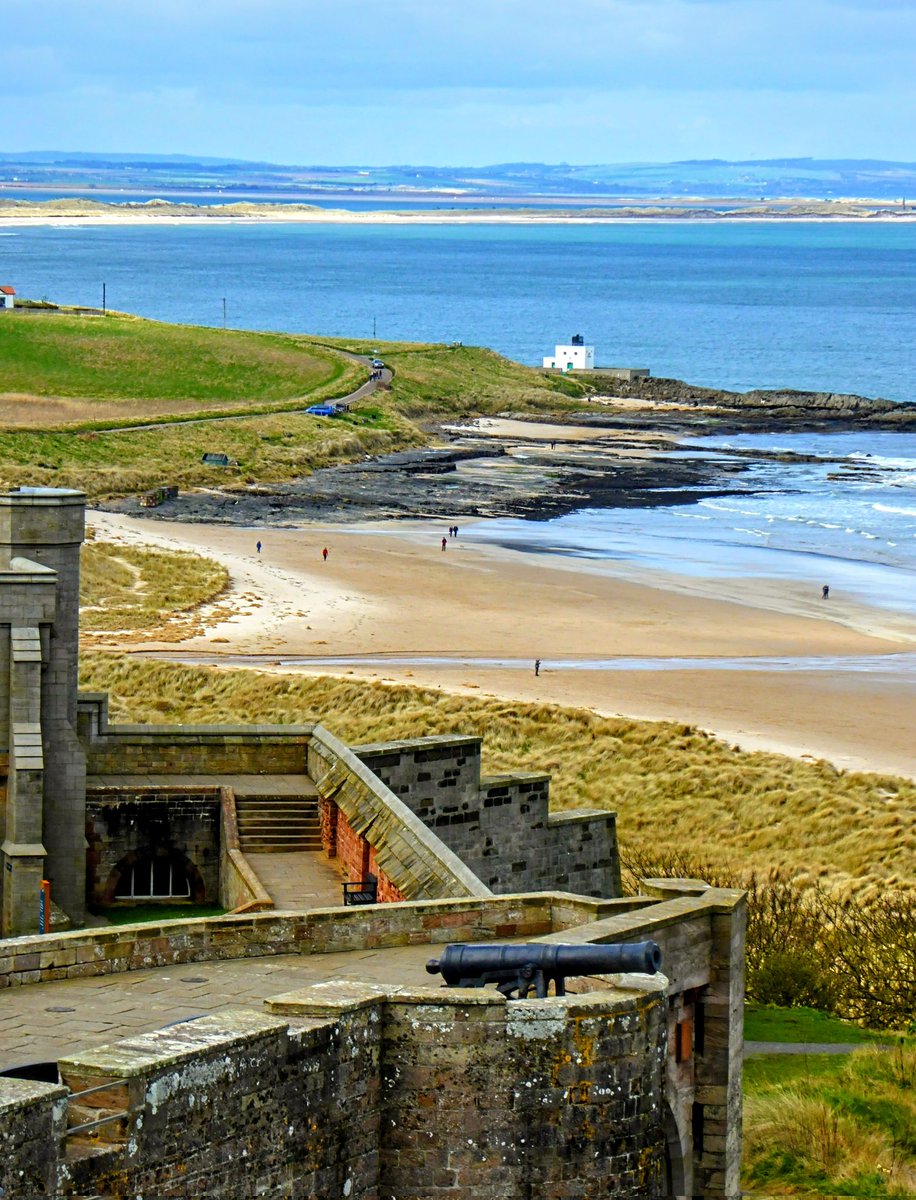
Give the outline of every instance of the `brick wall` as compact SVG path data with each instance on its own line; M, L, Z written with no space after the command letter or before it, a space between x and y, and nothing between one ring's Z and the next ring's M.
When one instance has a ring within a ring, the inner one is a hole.
M407 899L379 865L376 851L369 841L354 830L344 814L340 812L334 801L321 801L321 811L323 846L330 857L338 859L348 882L358 882L372 875L377 879L377 901L385 903L400 901Z

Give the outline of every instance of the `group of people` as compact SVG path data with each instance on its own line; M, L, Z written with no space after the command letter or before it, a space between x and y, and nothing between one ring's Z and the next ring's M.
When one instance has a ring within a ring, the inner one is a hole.
M455 526L448 526L448 537L455 538L458 536L459 528L456 524ZM441 540L441 547L442 551L445 551L447 546L447 539L444 535Z

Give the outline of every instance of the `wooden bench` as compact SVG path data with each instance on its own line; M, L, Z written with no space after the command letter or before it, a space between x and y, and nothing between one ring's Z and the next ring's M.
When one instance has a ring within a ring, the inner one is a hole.
M377 903L377 896L378 882L375 876L371 875L362 880L343 883L343 902L345 906L372 904Z

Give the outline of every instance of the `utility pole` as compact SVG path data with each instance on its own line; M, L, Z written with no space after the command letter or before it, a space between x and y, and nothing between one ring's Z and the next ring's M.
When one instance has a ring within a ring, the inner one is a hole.
M225 330L227 322L226 303L226 299L224 296L222 299L222 325Z
M373 318L373 327L372 332L373 340L376 336L376 319L374 315Z
M106 290L107 286L104 281L102 284L102 310L104 316L107 310L107 303Z

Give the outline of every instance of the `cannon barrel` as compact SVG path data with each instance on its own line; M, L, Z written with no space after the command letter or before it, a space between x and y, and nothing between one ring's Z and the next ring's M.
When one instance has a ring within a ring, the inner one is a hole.
M523 997L532 985L540 996L546 995L546 984L553 980L557 995L564 994L565 977L578 975L632 973L656 974L661 964L661 951L656 942L647 941L637 943L576 945L568 944L534 943L501 945L452 944L446 947L439 959L429 960L426 967L428 974L441 974L447 986L475 987L495 982L507 996L517 989Z

